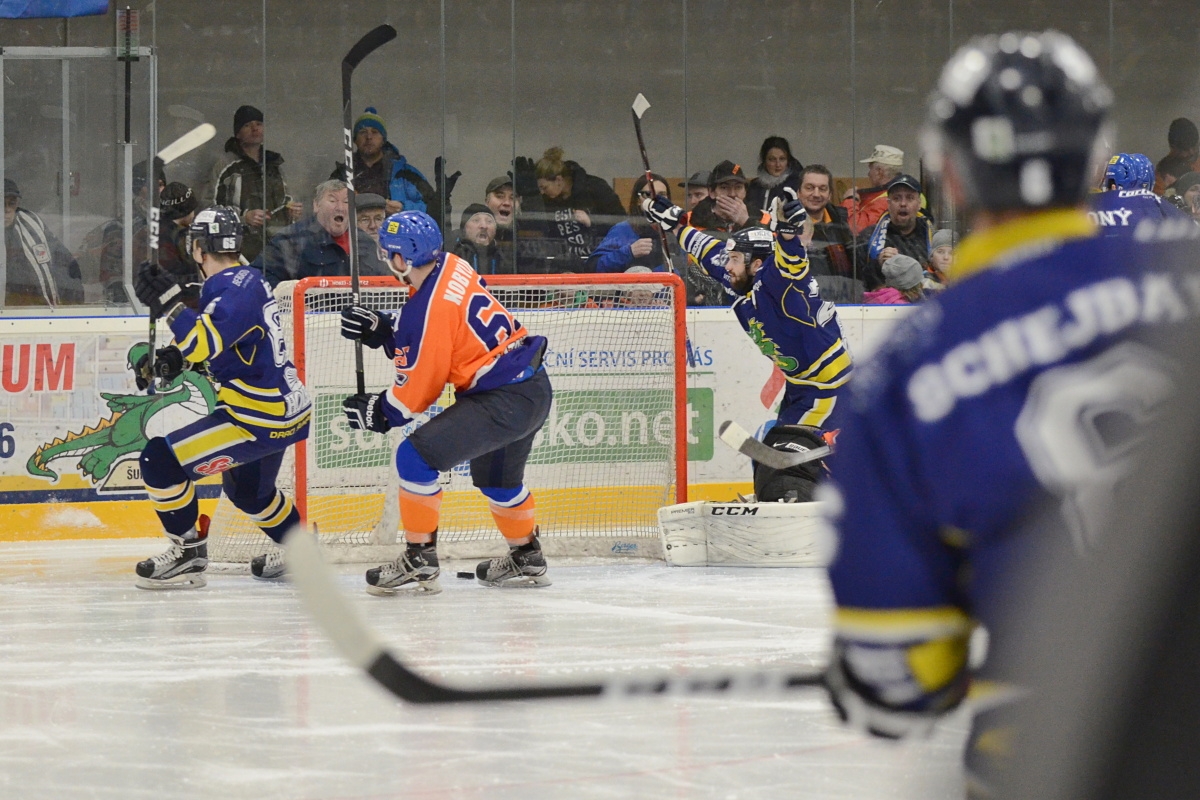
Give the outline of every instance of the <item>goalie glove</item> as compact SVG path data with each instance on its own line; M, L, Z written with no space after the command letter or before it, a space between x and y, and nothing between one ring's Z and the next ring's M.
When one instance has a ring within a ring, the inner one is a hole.
M343 402L343 408L349 424L352 429L373 431L379 433L385 433L392 427L384 412L384 392L377 394L357 394L347 397Z
M780 210L780 217L777 221L776 231L781 234L790 235L799 235L803 233L804 227L808 219L808 213L800 200L792 199L783 204Z
M896 739L912 736L928 736L939 718L957 708L966 695L969 684L966 637L955 636L906 644L867 644L836 639L831 664L825 676L826 688L840 718L852 727L883 738Z
M653 198L645 198L642 202L641 208L646 217L653 223L659 226L665 231L671 231L678 226L683 211L680 207L676 206L665 196L660 195Z
M179 349L173 345L156 350L153 366L153 375L151 371L149 353L143 355L134 366L135 382L139 390L145 391L156 377L164 383L169 383L181 374L185 365L185 361Z
M344 308L341 313L341 335L345 338L353 340L361 340L365 346L374 349L380 348L389 342L393 334L393 324L390 315L376 312L363 306L352 305Z

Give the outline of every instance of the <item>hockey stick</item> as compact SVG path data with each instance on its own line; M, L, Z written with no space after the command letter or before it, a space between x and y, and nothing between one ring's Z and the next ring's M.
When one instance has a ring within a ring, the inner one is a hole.
M758 671L687 677L652 675L607 679L592 683L553 683L501 686L476 689L459 689L430 681L408 668L383 645L356 608L336 586L336 576L324 562L316 538L298 527L287 535L284 542L289 573L308 611L347 660L362 669L384 688L403 701L416 704L438 704L595 697L635 699L650 696L670 696L754 694L773 694L796 689L824 687L824 678L821 672L789 673Z
M360 278L353 163L352 108L351 84L354 70L371 53L397 36L396 30L391 25L383 24L371 30L352 46L342 61L343 139L350 233L348 238L351 282L352 304L358 305L360 301ZM365 381L362 342L355 341L355 365L358 394L365 394Z
M215 136L216 130L211 123L202 123L159 151L156 157L163 162L164 170L166 165L206 143ZM148 210L148 263L157 266L158 258L160 223L159 194L157 186L157 176L153 157L149 165L147 182L150 187L150 202ZM150 314L148 337L149 344L148 367L151 376L148 387L148 394L155 394L154 362L156 341L156 318Z
M738 424L732 421L724 421L719 428L720 438L733 449L768 467L780 470L823 458L831 454L833 450L827 445L801 452L788 452L775 449L757 440Z
M653 174L649 162L641 125L641 117L651 106L642 93L638 93L633 102L631 108L636 135L647 182L646 187L652 198L655 194ZM658 225L652 226L657 230L664 259L670 271L675 271L672 262L666 232ZM681 269L679 273L680 278L686 281L686 277Z

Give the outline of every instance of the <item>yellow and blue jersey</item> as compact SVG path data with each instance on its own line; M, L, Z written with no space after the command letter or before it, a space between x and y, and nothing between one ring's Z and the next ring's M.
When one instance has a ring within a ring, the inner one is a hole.
M296 428L307 421L311 412L311 401L289 357L274 296L259 272L245 266L235 266L207 278L201 290L198 312L186 308L170 323L175 340L185 359L194 363L207 362L210 375L219 383L218 406L239 424L255 429L267 429L278 432Z
M1185 227L1196 225L1190 217L1172 204L1147 189L1125 190L1115 190L1099 192L1089 195L1090 207L1088 218L1099 227L1104 236L1127 236L1134 237L1143 220L1148 220L1151 228L1159 225L1165 220Z
M1200 272L1196 272L1195 240L1179 243L1177 226L1162 223L1139 238L1105 238L1080 210L1054 210L1022 217L966 239L956 251L954 286L914 309L869 361L860 365L849 391L829 493L839 549L828 570L837 603L836 632L839 640L877 647L942 640L961 644L974 618L991 626L1002 609L1006 569L1046 527L1023 526L1024 515L1046 504L1061 511L1061 524L1050 528L1085 548L1092 539L1107 497L1122 478L1126 455L1173 386L1171 363L1162 357L1151 336L1200 314ZM936 676L962 662L964 653L930 649L920 654L925 672Z

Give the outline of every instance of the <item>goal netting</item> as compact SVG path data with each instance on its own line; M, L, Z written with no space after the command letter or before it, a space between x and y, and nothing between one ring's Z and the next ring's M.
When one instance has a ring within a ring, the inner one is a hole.
M525 482L534 493L543 546L548 555L661 557L656 513L662 506L686 500L686 413L683 282L671 274L519 275L486 277L490 291L533 333L548 337L544 363L555 391L550 416L536 438L526 469ZM332 277L280 284L276 292L290 353L315 405L309 440L288 449L279 479L280 488L294 496L302 514L317 530L331 558L344 561L392 558L402 543L393 455L400 440L425 419L383 435L349 429L342 410L342 399L356 391L354 344L340 336L340 312L351 300L350 278ZM438 547L444 558L488 557L505 551L484 497L473 487L466 462L439 476L443 489ZM222 495L210 530L209 559L217 565L241 565L272 547L271 541ZM402 313L408 291L393 278L362 278L361 302L368 307ZM380 351L363 352L367 391L380 391L393 383L394 367ZM453 403L453 388L449 386L428 413L431 417Z

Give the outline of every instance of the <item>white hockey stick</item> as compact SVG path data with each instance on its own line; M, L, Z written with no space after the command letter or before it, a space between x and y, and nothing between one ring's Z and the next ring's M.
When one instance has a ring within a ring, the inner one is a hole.
M828 445L801 452L789 452L775 449L756 439L734 421L724 421L719 428L720 438L733 449L768 467L780 470L823 458L831 454L832 450Z
M182 156L206 143L216 135L216 128L211 123L203 123L177 139L169 145L159 151L158 156L166 165Z
M739 693L775 694L795 689L824 687L824 675L820 672L789 673L760 671L684 677L657 674L617 678L597 678L597 682L573 684L553 683L462 689L442 685L413 672L386 648L351 601L337 587L335 575L324 561L315 536L297 526L284 539L289 574L309 612L344 657L363 670L389 692L404 701L419 704L435 704L571 698L576 697L608 697L634 699L650 696L725 695Z

